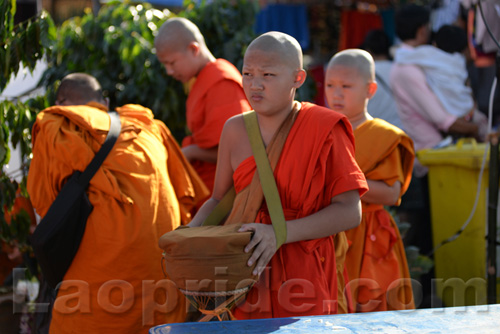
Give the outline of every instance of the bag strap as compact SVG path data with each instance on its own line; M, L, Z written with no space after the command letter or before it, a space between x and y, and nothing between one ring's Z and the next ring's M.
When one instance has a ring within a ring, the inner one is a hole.
M80 176L78 180L78 183L85 187L90 181L97 171L111 150L115 143L120 133L121 128L121 124L119 116L116 111L107 112L110 118L110 128L103 144L100 149L96 154L85 170Z
M234 187L232 187L229 190L219 202L207 217L202 224L202 226L214 226L219 224L226 216L231 210L233 205L236 194Z
M277 248L279 248L286 240L287 232L285 219L277 187L272 170L263 142L255 111L244 112L243 115L249 140L251 145L257 168L258 173L268 208L276 238Z
M276 237L277 249L286 241L286 223L282 207L272 169L263 144L262 139L255 111L243 113L245 124L259 175L260 181L269 211L273 227ZM202 226L209 226L218 225L231 210L236 194L233 186L224 196L203 222Z

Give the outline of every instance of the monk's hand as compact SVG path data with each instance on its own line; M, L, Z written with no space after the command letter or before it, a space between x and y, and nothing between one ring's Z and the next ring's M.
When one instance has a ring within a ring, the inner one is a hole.
M247 253L254 249L252 254L247 263L248 266L252 266L255 262L256 264L255 268L252 274L255 275L260 275L263 271L276 251L277 247L275 233L272 225L256 223L252 223L248 224L244 224L239 230L239 232L245 232L249 231L254 232L251 240L247 245L244 250Z

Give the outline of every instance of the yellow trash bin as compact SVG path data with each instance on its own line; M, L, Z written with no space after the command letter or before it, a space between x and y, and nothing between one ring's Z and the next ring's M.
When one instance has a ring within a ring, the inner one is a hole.
M478 183L486 144L479 144L472 140L461 140L455 145L438 149L428 149L417 152L417 157L421 163L429 168L428 176L433 242L434 247L455 234L464 224L471 214L477 195L477 207L468 225L458 238L440 247L434 254L436 283L435 288L436 295L443 300L444 306L458 306L487 304L486 256L486 244L488 175L489 152L487 152L484 170L481 181L481 190L477 193Z

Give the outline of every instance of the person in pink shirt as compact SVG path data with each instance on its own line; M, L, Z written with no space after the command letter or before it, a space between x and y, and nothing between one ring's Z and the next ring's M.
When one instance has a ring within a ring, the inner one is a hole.
M400 47L395 54L394 65L391 71L390 80L395 100L398 106L398 112L406 132L413 139L416 151L426 148L431 148L436 146L449 134L473 137L482 140L478 125L467 120L463 117L458 117L446 111L436 95L429 87L424 70L420 66L403 61L403 57L420 46L428 44L430 35L429 18L429 11L423 7L413 4L401 7L396 16L396 32L402 43ZM415 170L416 177L421 177L428 173L426 169L416 161Z
M429 43L430 35L430 13L428 9L414 4L407 4L398 10L395 17L396 33L402 42L400 48L396 51L390 77L391 86L403 127L414 142L415 151L439 145L449 134L480 138L478 125L465 119L448 113L428 85L424 70L416 64L398 62L398 58L418 47ZM401 220L409 222L411 226L405 238L405 243L417 246L422 254L426 254L432 250L431 226L429 196L427 174L427 169L416 160L414 166L414 173L408 191L403 197L398 213ZM428 303L431 290L431 280L433 273L422 276L420 280L424 297L421 307L429 307Z

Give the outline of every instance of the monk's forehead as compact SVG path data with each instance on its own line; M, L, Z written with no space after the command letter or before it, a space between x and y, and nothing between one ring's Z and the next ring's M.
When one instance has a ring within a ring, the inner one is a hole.
M349 67L354 69L362 76L368 80L374 80L375 76L375 67L373 59L371 55L367 52L363 50L357 49L349 49L340 52L334 55L331 59L328 64L328 68L335 66L340 66Z
M180 18L174 18L166 21L160 28L158 34L155 38L155 44L158 48L158 46L179 47L185 46L194 41L199 42L200 37L200 33L197 27L193 23L186 19Z
M269 32L258 37L248 46L247 52L255 50L266 52L281 61L286 63L295 68L302 69L302 52L300 46L296 40L292 37L283 33L275 32Z

